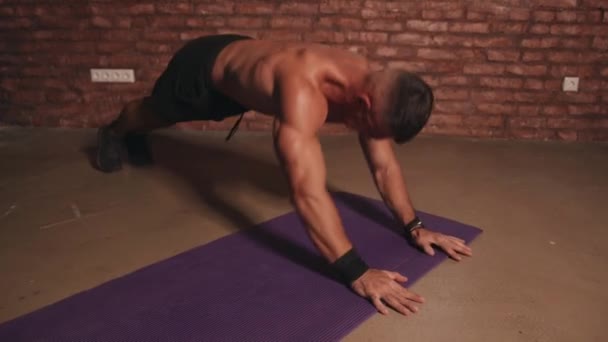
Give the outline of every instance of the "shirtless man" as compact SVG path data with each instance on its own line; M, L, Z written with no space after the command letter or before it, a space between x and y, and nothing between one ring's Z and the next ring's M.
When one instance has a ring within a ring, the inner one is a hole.
M338 212L326 187L326 170L317 132L325 122L340 122L359 132L359 140L381 197L410 236L412 242L430 255L434 255L433 244L439 247L457 261L463 255L470 256L472 252L460 239L428 230L416 216L409 197L399 164L394 153L391 140L402 143L411 139L423 128L431 112L433 97L431 89L419 77L397 70L373 71L365 58L346 51L321 45L265 41L237 35L219 35L195 39L178 51L156 83L151 96L128 103L115 122L99 130L97 164L102 171L111 172L121 169L120 151L123 143L137 145L138 135L183 121L202 120L219 120L251 110L275 116L273 134L276 153L287 177L293 203L316 247L342 278L357 294L370 300L380 313L388 314L387 305L406 316L417 311L424 298L401 286L407 280L403 275L390 271L370 268L357 254L344 231Z

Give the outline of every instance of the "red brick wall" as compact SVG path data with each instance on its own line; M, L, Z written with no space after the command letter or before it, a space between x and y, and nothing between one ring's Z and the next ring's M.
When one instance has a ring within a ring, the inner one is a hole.
M435 88L437 104L426 133L483 137L578 140L608 140L608 0L369 1L365 0L285 1L222 1L218 0L166 1L101 0L97 1L0 0L0 121L8 125L94 127L107 122L115 116L124 102L147 93L173 52L186 40L204 34L223 32L238 32L265 38L322 42L350 49L368 56L379 66L401 67L421 74ZM94 84L90 82L89 68L134 68L137 82L133 84ZM560 90L563 76L580 76L579 93L565 93ZM252 113L243 128L266 129L270 123ZM200 123L181 126L205 129L226 129L231 121L218 124Z

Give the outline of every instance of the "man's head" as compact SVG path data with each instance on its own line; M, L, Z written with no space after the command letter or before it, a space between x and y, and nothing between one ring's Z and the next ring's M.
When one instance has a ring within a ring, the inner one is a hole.
M371 73L367 79L363 92L359 95L362 111L358 123L353 125L358 130L372 137L392 137L399 144L409 141L420 132L427 122L433 106L434 98L431 88L419 77L401 70L389 69Z

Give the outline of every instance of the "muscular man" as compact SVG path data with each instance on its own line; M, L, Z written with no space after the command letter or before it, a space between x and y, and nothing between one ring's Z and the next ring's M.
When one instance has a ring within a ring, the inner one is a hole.
M325 122L340 122L359 132L359 140L381 197L404 227L414 243L430 255L435 254L432 245L437 245L455 260L460 260L462 255L471 256L471 250L462 240L427 230L415 215L391 141L402 143L411 139L423 128L431 112L433 97L431 89L419 77L397 70L373 71L365 58L343 50L315 44L264 41L236 35L220 35L199 38L190 42L178 51L156 83L151 96L128 103L114 123L100 129L98 135L98 167L107 173L121 169L121 147L137 142L137 135L182 121L203 120L219 120L251 110L275 116L273 134L276 153L286 174L293 204L305 224L308 234L320 252L357 294L372 301L380 313L388 314L387 305L405 315L416 312L423 298L401 286L407 279L402 275L391 271L369 268L356 252L344 231L338 212L326 187L326 170L317 132Z

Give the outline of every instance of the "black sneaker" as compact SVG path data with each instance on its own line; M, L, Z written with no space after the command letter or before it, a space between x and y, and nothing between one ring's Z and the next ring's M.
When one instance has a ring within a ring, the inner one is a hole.
M125 136L125 140L124 140L127 150L130 164L137 167L141 167L151 165L153 164L153 159L148 146L147 141L147 134L129 133Z
M108 126L102 127L98 130L97 141L97 156L96 161L99 169L104 172L113 172L122 169L122 165L121 152L122 146L120 137L113 132Z

